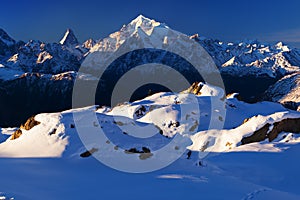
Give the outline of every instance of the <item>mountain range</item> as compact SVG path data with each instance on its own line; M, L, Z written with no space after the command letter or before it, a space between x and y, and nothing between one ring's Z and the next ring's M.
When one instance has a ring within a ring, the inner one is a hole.
M13 40L4 30L0 29L0 93L1 97L0 104L2 111L0 115L1 126L7 126L18 125L32 115L42 112L59 111L71 108L72 87L78 70L83 62L87 62L89 56L96 53L100 56L109 53L113 53L130 41L141 40L143 45L149 48L159 44L154 40L158 36L170 34L178 34L198 42L211 56L222 75L227 93L239 92L245 101L254 102L262 99L266 100L284 102L288 101L294 105L294 109L298 109L299 98L296 94L291 98L286 98L293 90L296 81L294 77L300 70L300 50L289 47L281 42L274 44L264 44L255 40L230 43L203 37L197 34L190 36L176 32L164 24L140 15L128 24L123 26L120 31L110 34L107 38L96 40L90 39L82 43L78 41L73 31L68 29L62 39L56 43L47 43L35 40L26 42ZM168 59L168 54L162 55L160 51L154 59L145 52L139 52L134 55L137 59L127 59L119 60L107 75L106 88L101 86L96 98L96 103L100 105L109 105L111 99L102 97L110 93L112 83L122 76L129 66L141 64L145 62L164 62L164 60L172 60L170 64L177 67L180 72L189 71L187 75L191 82L199 81L199 77L195 77L187 64L175 59ZM147 91L133 98L133 100L144 97ZM284 91L278 91L282 88L275 85L282 85L283 81L285 85ZM92 80L87 76L81 76L87 82ZM159 87L157 91L163 90ZM16 118L16 113L20 113Z

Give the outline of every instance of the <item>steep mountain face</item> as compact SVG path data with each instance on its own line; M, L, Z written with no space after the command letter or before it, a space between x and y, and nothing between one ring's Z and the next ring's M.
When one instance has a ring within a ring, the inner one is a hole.
M67 30L64 36L59 43L62 45L69 46L75 46L79 44L79 43L74 33L71 29L67 29Z
M62 101L57 105L67 108L71 99L61 99L61 95L71 98L72 84L80 65L84 62L90 71L99 70L99 66L117 51L133 47L147 48L147 49L130 52L114 61L103 76L104 85L100 87L97 94L98 104L109 104L109 94L117 80L126 72L133 67L147 63L159 63L171 66L185 76L191 82L202 80L190 64L168 52L153 50L164 45L172 44L172 39L180 41L180 45L171 48L186 49L194 49L189 46L189 40L195 40L208 52L221 72L223 77L227 93L239 92L245 100L253 100L261 94L271 85L285 75L291 74L299 71L300 55L299 50L291 48L281 43L273 45L263 44L256 41L245 41L234 43L226 43L216 40L208 39L195 35L190 37L172 30L165 24L147 18L143 16L139 16L116 32L111 34L106 38L96 41L90 39L80 44L72 30L68 29L59 43L48 43L32 40L26 43L22 42L17 42L1 29L0 34L0 83L3 107L13 107L11 103L20 98L19 91L12 94L11 89L28 92L21 92L23 101L18 103L18 107L32 106L32 115L42 111L31 104L37 92L41 98L39 103L45 106L43 110L49 111L53 108L47 108L43 102L52 101ZM53 76L69 76L68 84L58 84L53 80ZM208 73L215 73L209 66L202 69ZM6 119L8 112L0 112L0 118ZM197 56L198 52L181 52ZM144 74L150 73L152 69L147 69ZM160 42L158 38L165 38ZM87 82L93 81L89 78ZM19 123L25 119L21 118ZM38 90L32 88L39 88Z
M300 111L300 73L298 72L284 77L277 82L273 85L269 87L267 91L266 90L264 99L267 100L281 103L287 107L291 109L297 110Z
M24 72L33 72L45 74L53 74L64 73L62 72L77 70L80 65L79 59L76 55L72 53L62 45L54 43L52 44L46 44L39 41L35 41L31 40L23 46L19 48L16 54L15 54L7 60L6 65L9 68L20 70Z

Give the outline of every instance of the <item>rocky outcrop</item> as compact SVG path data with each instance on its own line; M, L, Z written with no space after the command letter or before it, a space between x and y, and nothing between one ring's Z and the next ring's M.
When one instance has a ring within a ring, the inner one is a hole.
M20 130L21 129L29 130L35 126L40 124L41 123L35 120L35 116L33 116L29 118L25 123L20 126Z
M89 150L80 154L80 157L86 158L84 157L89 157L94 153L98 151L98 149L97 148L93 148Z
M270 125L271 124L267 124L263 126L263 127L256 131L250 136L244 137L241 141L242 145L256 142L258 142L262 141L268 138L268 132Z
M186 92L191 93L197 95L201 95L201 90L203 86L204 85L200 82L194 82L186 91Z
M230 93L226 95L226 98L234 98L240 101L244 101L243 100L242 96L238 93Z
M18 138L23 134L22 131L23 130L29 130L35 126L40 124L41 123L35 120L35 116L33 116L31 117L23 124L21 124L20 128L15 131L12 135L10 139L13 140L17 139Z
M19 129L15 131L12 135L10 139L13 140L17 139L18 138L22 135L22 133L21 129Z
M294 118L296 119L288 118L272 124L266 123L263 127L256 131L251 135L243 138L241 141L242 144L248 144L250 143L263 141L267 138L270 142L277 138L278 135L282 132L300 133L300 118Z
M142 147L142 150L137 150L136 148L132 148L128 150L123 151L127 154L139 154L139 159L144 160L149 158L153 156L153 154L152 154L150 149L146 147Z

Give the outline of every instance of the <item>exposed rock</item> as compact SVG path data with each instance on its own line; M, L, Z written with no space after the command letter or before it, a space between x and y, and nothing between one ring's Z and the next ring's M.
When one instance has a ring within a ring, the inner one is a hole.
M51 135L56 134L57 129L55 128L48 134Z
M135 148L131 148L128 150L123 151L128 154L139 153L143 153L143 151L140 151Z
M262 127L262 128L254 132L251 136L245 137L242 139L241 143L244 144L248 144L250 143L264 141L262 140L268 139L270 142L277 138L278 135L282 132L300 133L300 118L293 119L289 118L286 119L281 120L283 121L275 122L271 128L271 124L267 124ZM273 128L270 130L268 129Z
M258 142L265 140L267 137L268 139L268 132L270 125L271 124L267 124L265 125L260 129L254 132L251 136L245 137L241 140L242 145L243 144L247 144L251 143Z
M189 37L191 38L189 39L193 39L198 42L200 41L199 38L199 34L195 34Z
M80 157L88 157L92 155L94 153L98 151L98 149L96 148L92 148L92 149L80 154Z
M200 82L194 82L187 90L188 93L191 93L197 95L201 95L201 90L203 86L204 85Z
M191 132L195 131L196 129L199 125L198 121L196 120L193 125L189 130Z
M142 147L142 151L145 153L150 153L151 152L149 148L145 147Z
M144 160L153 156L153 154L152 154L150 149L146 147L142 147L142 150L141 151L136 149L137 148L132 148L128 150L123 151L128 154L140 154L139 157L139 159Z
M273 141L277 137L279 133L283 132L300 133L300 118L296 119L291 119L287 118L289 119L285 119L279 122L277 122L273 124L274 126L273 128L268 134L269 141Z
M163 135L163 130L159 127L155 125L155 126L159 131L160 134Z
M243 99L239 93L230 93L226 95L226 98L234 98L240 101L243 101Z
M125 124L123 122L119 121L113 121L113 123L118 125L119 126L124 126Z
M187 154L187 159L191 159L190 158L192 154L192 151L189 150Z
M17 139L18 138L22 135L22 131L19 129L15 131L12 135L10 139L13 140Z
M151 153L141 153L139 157L141 160L145 160L153 156L153 154Z
M248 122L251 118L245 118L242 124L244 124Z
M168 128L175 127L179 127L180 126L180 122L176 121L174 122L170 121L168 125Z
M23 124L21 124L20 128L13 133L11 137L11 141L12 140L19 138L22 134L22 130L20 129L29 130L35 126L41 123L37 121L33 118L36 116L33 116L31 117ZM56 132L56 129L55 130Z
M140 108L135 111L135 113L136 117L140 118L140 117L144 116L146 111L146 107L145 106L141 106Z
M33 116L29 118L25 123L26 124L22 124L20 127L20 129L22 129L29 130L35 126L40 124L40 122L39 122L34 119L35 116Z

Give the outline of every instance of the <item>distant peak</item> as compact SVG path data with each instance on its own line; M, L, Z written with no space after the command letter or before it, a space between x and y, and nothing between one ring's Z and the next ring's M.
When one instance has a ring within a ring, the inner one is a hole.
M163 23L161 23L153 19L148 18L142 15L139 15L128 24L123 26L121 30L122 31L130 32L131 33L140 31L138 30L140 29L148 35L152 35L151 34L156 27L168 29L170 28Z
M142 15L140 15L134 19L130 22L131 25L135 25L136 28L141 27L150 27L163 26L167 28L169 28L163 23L161 23L153 19L148 18Z
M79 44L79 43L74 33L71 29L67 29L63 38L61 39L60 44L68 46L74 46Z
M144 16L140 14L140 15L133 20L134 22L143 21L151 21L151 19Z
M290 51L290 48L282 42L277 42L275 45L276 48L279 49L283 50L284 51Z

